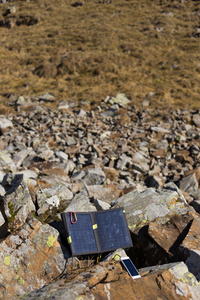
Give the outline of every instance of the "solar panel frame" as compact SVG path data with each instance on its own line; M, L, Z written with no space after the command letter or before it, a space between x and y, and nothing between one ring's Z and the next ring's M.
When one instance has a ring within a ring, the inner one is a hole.
M94 254L112 251L118 248L129 248L133 246L131 237L126 218L124 212L124 208L116 208L102 211L92 212L76 212L77 222L71 225L70 218L70 212L62 213L61 215L64 225L66 232L67 238L70 239L69 243L71 250L73 256L89 254ZM119 242L114 246L113 242L117 242L120 238L120 234L126 234L126 241L124 244ZM89 217L87 221L87 224L81 223L81 216L85 216L88 215ZM89 245L94 241L92 250ZM83 246L85 241L88 247L88 248ZM120 215L121 220L117 222L117 219ZM105 240L107 244L107 247L105 247ZM122 226L124 230L120 229ZM112 245L109 247L109 243ZM76 245L79 244L79 246Z

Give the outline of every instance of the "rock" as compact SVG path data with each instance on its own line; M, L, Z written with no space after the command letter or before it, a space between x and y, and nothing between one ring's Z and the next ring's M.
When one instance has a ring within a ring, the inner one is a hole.
M84 182L88 185L98 185L104 183L104 182L106 179L106 178L105 174L101 168L96 168L92 169L88 169L86 172L86 174L83 178Z
M88 188L89 195L94 198L101 199L101 200L110 204L113 200L115 200L119 197L122 192L122 191L119 186L111 185L104 185L106 186L98 185L90 185L86 188Z
M88 259L74 259L77 269L68 269L61 282L56 278L50 288L48 280L32 287L29 283L30 290L46 285L43 289L36 292L29 297L53 298L79 297L86 298L125 299L124 289L127 293L127 299L195 299L198 290L194 276L190 275L183 264L180 271L168 263L182 260L199 281L199 213L200 196L199 187L200 174L198 166L200 161L199 145L200 129L194 122L194 115L199 115L199 110L192 111L187 109L173 111L166 109L164 114L159 108L153 109L130 106L125 109L121 101L121 96L116 96L117 100L109 97L96 108L94 103L81 102L81 107L92 105L93 109L91 113L82 111L77 101L67 105L68 110L63 108L55 110L50 107L43 107L41 97L9 94L4 97L14 104L17 111L3 118L11 122L4 132L0 131L0 247L5 241L16 250L29 247L29 239L21 239L22 231L34 214L41 222L49 223L63 233L59 215L63 211L94 211L111 207L125 206L128 224L130 229L134 247L127 249L127 254L131 257L137 268L148 267L149 271L140 270L142 278L137 280L126 277L127 273L121 266L113 263L117 256L110 255L108 265L101 264L87 270ZM29 290L24 286L25 276L30 280L29 275L39 283L38 277L29 272L23 260L23 271L16 278L9 281L9 287L12 280L16 297ZM16 25L27 25L35 19L23 16L15 16L8 15L1 25L10 27ZM40 71L58 75L60 68L55 62L49 62L46 71L45 63ZM45 269L43 260L39 259L34 268L41 268L46 270L44 277L51 273L51 268ZM37 233L37 226L44 226L39 223L29 230L30 237ZM55 264L56 256L46 259L45 265ZM0 297L4 300L7 283L0 274L5 290ZM35 249L40 248L40 238L33 239ZM27 255L33 258L35 253L30 250ZM68 69L68 58L65 58L65 68ZM26 106L26 103L32 103L33 108ZM79 277L84 264L84 273ZM9 299L13 298L9 288ZM15 261L22 257L20 253ZM4 261L9 264L9 257ZM4 273L9 276L8 270Z
M0 116L0 135L6 132L8 132L12 127L13 129L13 123L9 120L2 116Z
M78 116L82 118L86 117L87 114L86 111L85 111L82 109L80 109L77 114Z
M76 145L77 143L76 139L72 137L67 137L66 141L66 145L69 146Z
M2 182L5 175L5 172L4 172L0 170L0 182Z
M192 221L192 216L190 215L181 216L177 215L175 215L170 218L166 218L166 220L159 220L159 219L154 222L150 222L148 230L148 234L156 243L158 245L170 256L176 253L179 246L180 246L181 240L182 239L187 235L187 231Z
M182 191L188 192L194 190L198 190L199 185L198 180L198 174L197 172L193 172L192 174L185 176L181 179L180 184L180 189L184 190Z
M0 294L2 299L14 299L32 290L40 288L49 283L61 273L65 268L66 258L70 256L66 249L62 246L62 249L58 239L59 232L47 224L43 225L36 219L31 219L21 227L19 231L8 236L0 245L0 259L1 265L0 270L1 274L0 279ZM65 250L64 254L62 250Z
M131 161L131 158L127 156L127 155L123 153L120 157L116 164L116 168L122 170L124 170L125 169L127 164Z
M195 276L198 281L200 281L200 251L196 249L189 251L190 255L189 256L185 262L185 263L187 266L190 272Z
M71 178L73 178L71 179L75 181L76 180L80 180L84 178L85 174L85 172L81 170L82 171L79 171L75 172Z
M7 192L4 197L3 202L4 200L4 205L5 213L8 219L9 224L9 228L12 230L16 229L15 230L24 224L27 218L30 213L35 212L35 207L33 203L32 199L27 186L24 181L19 181L18 184L12 186Z
M61 151L57 151L56 154L56 155L60 160L62 162L67 162L68 160L68 156L65 152Z
M2 196L6 194L6 192L3 186L1 184L0 187L0 196Z
M28 148L30 149L24 149L20 151L14 155L13 159L15 163L17 168L19 168L23 162L26 157L32 152L32 148Z
M76 167L76 165L72 160L68 160L67 165L66 163L65 167L63 167L64 172L67 174L72 174Z
M152 187L158 189L158 188L162 188L164 184L164 182L163 178L155 175L153 176L149 176L144 180L146 181L144 181L147 187Z
M199 129L200 127L200 115L198 114L194 114L193 117L193 121L196 127L197 126Z
M75 277L71 282L66 282L65 278L60 279L56 282L50 284L37 291L30 292L28 295L24 296L24 300L43 299L47 299L50 297L54 299L74 299L80 297L83 299L95 299L100 296L103 299L131 299L136 300L140 298L143 299L170 299L175 300L188 299L198 299L200 290L198 282L192 274L188 270L184 263L179 263L161 266L161 268L155 269L152 268L152 271L142 270L140 272L146 272L146 276L136 280L133 280L121 266L120 262L102 262Z
M23 177L23 181L28 185L30 185L35 186L37 183L36 178L37 180L38 174L32 170L23 170L21 171L16 172L16 176L18 176L22 175Z
M69 190L66 184L62 184L49 188L48 188L38 191L36 195L37 200L37 204L39 208L37 212L39 216L42 215L42 219L52 218L56 214L60 211L64 210L70 202L73 197L73 193Z
M185 203L186 205L187 203L187 202L183 194L180 189L179 189L175 183L171 182L167 183L162 187L165 189L171 190L172 191L176 191L180 197Z
M200 287L198 286L198 282L194 275L188 271L188 269L186 265L182 262L169 269L170 273L172 273L178 281L176 284L176 290L177 294L182 295L180 296L188 297L188 289L190 294L191 299L195 299L197 296L197 300L198 299L200 291Z
M38 157L39 157L44 160L48 160L49 159L54 155L54 151L50 150L49 147L45 146L41 146L40 148L39 146L38 153Z
M100 113L100 117L101 116L105 118L108 117L112 117L116 116L119 108L117 105L117 107L115 106L110 108L109 109L104 111Z
M143 172L148 172L149 168L149 162L148 158L146 158L144 154L140 152L135 152L137 153L134 153L132 158L134 163L133 167L137 170Z
M97 211L106 210L106 209L110 209L110 205L107 203L103 201L96 199L94 202L94 206L96 207Z
M113 252L109 253L104 259L103 257L103 261L110 261L114 259L116 261L120 261L120 257L126 257L127 255L124 249L120 248L119 248Z
M167 129L160 127L154 126L150 126L149 130L152 131L154 131L158 133L169 133L171 132Z
M88 194L86 190L84 189L80 191L80 192L76 194L68 206L64 211L65 212L72 211L77 212L81 212L96 211L96 210L95 206L90 203L90 199L88 198Z
M63 101L59 103L58 108L58 109L63 110L70 108L69 107L69 102L67 101Z
M109 103L114 104L114 103L118 104L122 106L126 106L129 102L130 104L130 100L125 96L126 95L122 93L118 93L116 97L111 97L113 98L109 99Z
M45 93L45 94L40 96L39 99L39 101L50 102L54 102L56 100L55 96L49 93Z
M9 6L8 8L7 6L6 13L7 14L11 14L16 13L16 7L14 6Z
M0 170L3 171L7 172L10 171L15 171L16 169L15 163L13 161L8 153L9 152L4 151L0 151Z
M0 212L0 228L5 222L5 220L3 215L1 211Z
M174 299L178 299L183 297L188 300L187 296L190 299L194 299L197 297L198 300L199 287L198 286L197 281L193 274L189 272L187 266L182 262L178 262L176 263L166 264L164 265L146 268L140 270L141 275L142 274L153 273L155 274L156 272L162 274L163 281L164 280L166 280L169 275L172 274L173 276L173 282L175 290L175 294L176 294L178 298Z
M157 218L173 215L175 213L181 215L187 213L189 209L180 197L177 192L174 192L166 190L156 191L151 188L147 188L144 192L140 193L136 190L134 190L111 203L114 208L119 206L124 207L127 215L127 219L128 223L130 229L134 231L134 230L140 223L144 223L155 220Z
M192 212L191 214L194 219L192 220L191 225L187 234L182 243L180 247L180 249L185 258L187 258L191 256L192 252L200 249L200 242L198 236L199 238L200 230L200 221L199 216L196 212ZM197 252L196 253L196 255L199 255Z

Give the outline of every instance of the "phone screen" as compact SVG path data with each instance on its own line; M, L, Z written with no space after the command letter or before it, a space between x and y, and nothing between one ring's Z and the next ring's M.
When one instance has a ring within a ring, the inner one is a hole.
M139 276L140 278L140 276L137 270L130 259L123 259L122 261L124 265L127 269L132 277Z

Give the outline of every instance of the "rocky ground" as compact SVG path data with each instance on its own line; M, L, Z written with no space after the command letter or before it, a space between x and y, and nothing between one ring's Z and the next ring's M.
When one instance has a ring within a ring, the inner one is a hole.
M45 108L43 103L56 101L52 94L47 94L26 99L21 97L15 99L16 113L0 116L0 227L0 262L0 299L76 299L199 299L200 291L200 246L199 242L200 228L200 190L199 186L200 172L200 138L200 110L168 110L164 112L157 109L151 110L146 99L139 108L131 106L125 95L119 94L115 97L107 97L97 107L90 111L85 111L76 105L65 102L60 103L57 109ZM125 251L119 248L116 254L129 255L139 270L142 278L133 280L122 267L115 253L111 253L99 263L95 264L94 256L72 258L63 238L63 230L60 213L64 211L92 211L116 208L120 206L125 208L127 219L134 247Z

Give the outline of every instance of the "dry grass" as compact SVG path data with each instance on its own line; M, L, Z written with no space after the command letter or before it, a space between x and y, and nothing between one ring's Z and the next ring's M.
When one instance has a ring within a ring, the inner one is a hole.
M14 19L19 21L31 16L40 21L32 26L16 25L9 29L0 27L1 41L0 68L1 96L5 93L15 93L19 95L37 95L47 92L53 92L59 100L66 99L73 101L89 100L91 105L99 102L107 95L115 95L119 92L123 92L132 100L132 104L138 104L151 92L156 93L151 100L151 107L182 106L196 107L199 105L200 93L199 81L200 77L200 64L199 59L200 39L197 30L199 26L200 2L190 0L182 3L178 0L113 0L109 3L104 4L94 0L86 0L83 6L74 7L70 5L76 1L66 0L59 0L55 2L48 0L26 2L21 0L11 2L17 9ZM0 4L0 12L2 21L8 4ZM10 18L9 14L6 18Z

